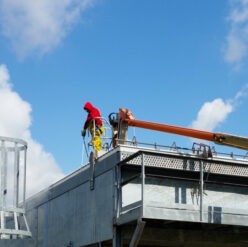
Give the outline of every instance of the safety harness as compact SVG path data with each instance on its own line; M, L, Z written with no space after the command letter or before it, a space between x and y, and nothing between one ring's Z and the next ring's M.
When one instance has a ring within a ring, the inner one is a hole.
M103 133L101 129L102 126L100 126L96 125L95 132L97 132L99 130L101 134Z

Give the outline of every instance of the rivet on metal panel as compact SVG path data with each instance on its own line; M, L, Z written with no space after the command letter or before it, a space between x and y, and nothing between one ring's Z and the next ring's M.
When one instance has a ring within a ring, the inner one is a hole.
M71 241L70 240L68 244L66 244L66 247L73 247L73 242Z

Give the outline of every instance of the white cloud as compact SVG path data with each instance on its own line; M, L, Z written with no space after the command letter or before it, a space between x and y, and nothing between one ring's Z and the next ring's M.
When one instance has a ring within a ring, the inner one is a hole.
M241 60L246 56L247 52L247 46L244 40L236 34L234 30L231 32L230 32L227 38L227 42L228 44L225 56L225 60L230 63L242 61Z
M5 65L1 65L0 70L0 88L5 89L10 89L11 85L9 82L9 74L6 66Z
M75 23L77 23L80 19L81 13L88 7L92 5L94 0L19 0L0 0L0 23L3 35L10 40L13 48L19 57L22 58L33 53L43 54L49 51L58 45Z
M243 97L247 97L248 95L248 84L247 84L241 89L243 90L241 90L237 93L232 101L235 103L239 101L237 100L239 100Z
M24 139L24 140L28 142L27 177L27 189L28 195L33 194L50 185L64 176L55 160L51 154L45 151L41 144L40 144L32 138L30 130L31 122L31 105L27 102L22 99L17 93L13 91L11 85L9 81L10 78L7 67L4 65L0 65L0 136L4 136Z
M226 101L222 100L224 99L218 98L216 99L211 102L207 102L203 104L197 115L197 119L193 121L191 125L192 128L204 130L208 131L212 131L222 123L224 122L230 113L234 111L236 106L240 103L241 98L246 97L247 97L248 89L248 84L246 84L234 97L233 99L230 99Z
M228 114L232 112L233 111L233 107L229 102L225 102L220 98L214 100L211 102L205 102L198 113L197 118L192 124L192 127L196 129L200 129L208 131L212 131L214 129L222 122L227 118Z
M246 0L232 0L230 1L231 5L231 12L227 19L229 22L231 27L226 39L225 60L229 63L238 63L242 61L248 54L248 1Z

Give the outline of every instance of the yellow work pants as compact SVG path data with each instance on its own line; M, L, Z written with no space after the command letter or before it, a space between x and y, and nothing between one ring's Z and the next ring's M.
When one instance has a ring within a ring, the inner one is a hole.
M94 147L95 151L100 151L102 150L101 139L101 134L105 133L104 132L104 129L102 125L100 128L101 129L97 129L95 130L93 125L92 123L89 127L90 132L92 137L92 146Z

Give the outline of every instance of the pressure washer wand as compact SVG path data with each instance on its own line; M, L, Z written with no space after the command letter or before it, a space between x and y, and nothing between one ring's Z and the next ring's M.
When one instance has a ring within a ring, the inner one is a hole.
M87 155L87 158L89 158L88 152L85 140L85 137L83 137L85 150Z
M84 148L87 155L88 158L88 152L86 147L85 138L84 136L83 138L83 142L84 144L82 146L82 153L81 166L85 165L84 164L83 161L84 163Z

